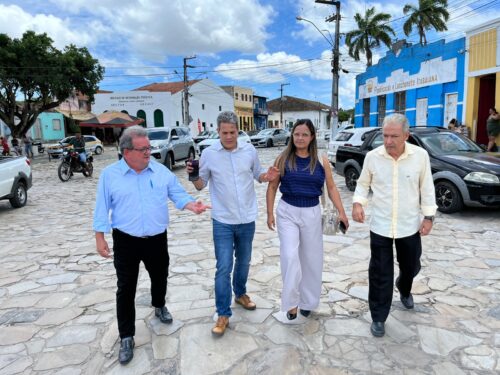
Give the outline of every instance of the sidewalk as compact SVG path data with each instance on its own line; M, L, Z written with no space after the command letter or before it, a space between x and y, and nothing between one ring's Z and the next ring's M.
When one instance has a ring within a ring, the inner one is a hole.
M441 374L492 374L500 371L500 213L492 210L470 209L455 215L437 215L433 234L423 239L422 270L414 283L415 310L404 310L396 290L384 338L371 337L367 298L369 243L368 225L352 223L347 235L325 237L325 256L321 305L302 325L282 325L271 315L279 310L281 285L278 236L267 229L265 213L265 184L256 184L260 209L248 286L249 295L257 302L257 311L247 311L234 304L230 328L222 338L213 338L210 331L213 324L215 267L210 216L178 211L171 205L171 224L168 230L170 261L167 304L175 320L172 325L161 324L155 317L150 304L148 275L142 266L137 293L136 347L133 361L125 367L117 362L118 344L115 304L116 277L112 262L97 255L91 225L98 174L104 166L116 160L116 151L106 147L105 154L95 156L94 178L86 178L77 173L67 184L57 178L58 160L36 157L33 163L33 185L25 208L12 210L7 202L0 201L0 255L3 260L0 264L0 374L180 374L184 375L199 374ZM184 166L173 170L193 196L209 201L208 190L198 193L187 180ZM259 149L262 164L266 166L272 163L281 148ZM352 196L340 178L335 177L349 216Z

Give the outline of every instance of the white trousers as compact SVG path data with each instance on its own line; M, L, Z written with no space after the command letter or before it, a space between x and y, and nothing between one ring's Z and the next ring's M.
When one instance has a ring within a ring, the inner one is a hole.
M323 243L321 219L321 208L319 204L314 207L296 207L288 204L280 199L276 211L277 227L280 243L280 258L283 286L281 298L281 311L288 311L296 307L306 310L314 310L319 304L322 280L323 258Z

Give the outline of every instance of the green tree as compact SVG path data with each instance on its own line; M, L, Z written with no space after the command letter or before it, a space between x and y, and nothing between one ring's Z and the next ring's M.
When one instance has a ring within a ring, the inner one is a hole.
M420 45L426 45L427 41L425 31L429 31L432 27L437 31L447 31L446 21L449 19L449 14L447 10L447 0L419 0L418 7L417 7L412 4L406 4L403 9L403 13L406 14L410 13L409 17L403 25L403 30L406 36L409 36L415 26L420 37Z
M352 123L354 119L354 109L350 109L344 110L341 108L340 107L338 114L338 121L341 122L348 121L349 119L351 120L350 122Z
M346 34L345 42L349 49L349 56L353 57L356 61L360 61L360 53L365 53L368 67L372 65L372 50L375 48L380 47L381 43L385 44L389 49L391 45L391 39L390 34L395 35L394 31L389 25L385 24L390 20L391 16L385 13L375 13L375 8L373 7L368 9L363 17L357 12L354 18L357 23L358 29L351 31Z
M92 100L98 88L98 84L103 78L104 69L91 55L86 48L78 48L73 45L66 46L62 52L54 47L52 39L45 34L36 34L32 31L26 31L20 39L11 39L7 34L0 34L0 118L10 129L13 136L19 137L31 128L40 113L56 107L77 90L86 95Z

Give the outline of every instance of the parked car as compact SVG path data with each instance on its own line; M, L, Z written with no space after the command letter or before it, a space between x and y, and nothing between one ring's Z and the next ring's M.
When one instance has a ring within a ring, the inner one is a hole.
M290 138L290 133L284 129L274 128L262 129L258 134L251 137L250 136L251 142L254 146L258 146L271 147L275 145L282 144L287 145Z
M410 128L410 135L408 142L424 148L429 154L436 194L436 203L440 212L447 213L459 212L464 206L479 206L500 207L500 153L486 152L469 139L453 131L435 127ZM354 191L361 171L366 153L371 150L383 144L383 135L380 129L364 134L365 140L360 147L340 146L337 151L336 158L336 167L337 173L345 177L346 185L350 191Z
M216 134L213 134L208 138L204 140L198 144L198 151L201 156L202 151L216 142L220 138L218 133L214 133ZM238 136L238 141L241 142L251 143L250 137L244 131L240 130L239 129Z
M10 203L13 208L19 208L25 205L28 197L27 192L32 186L32 173L29 159L23 156L0 156L0 200L9 199Z
M335 166L336 158L336 153L339 146L359 146L363 143L362 136L367 132L373 130L377 128L371 127L364 127L360 128L351 128L345 129L341 131L336 135L335 139L329 142L327 155L330 162Z
M192 138L196 145L197 144L204 140L208 138L212 135L217 133L216 131L212 131L206 130L201 132L196 136Z
M56 144L49 145L46 147L49 158L58 158L62 155L64 147L68 146L71 139L75 138L75 136L70 136L65 138L64 138ZM104 150L102 143L97 137L89 135L83 135L85 143L85 148L87 152L91 152L98 155L102 153Z
M164 164L167 168L172 169L176 162L195 157L195 145L191 136L189 128L185 127L176 127L170 128L167 127L163 128L146 128L152 149L151 156Z

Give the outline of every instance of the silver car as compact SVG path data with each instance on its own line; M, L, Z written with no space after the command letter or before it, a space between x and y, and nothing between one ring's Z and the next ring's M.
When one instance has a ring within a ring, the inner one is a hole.
M163 128L148 128L147 130L152 150L150 155L164 164L167 168L171 169L176 162L195 157L195 146L189 129L185 127L176 127L170 128L167 127Z
M271 147L275 145L283 144L285 145L289 143L290 137L290 133L284 129L274 128L269 128L267 129L262 129L259 133L255 135L250 137L251 142L254 146L258 146Z

